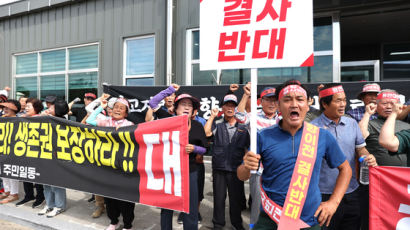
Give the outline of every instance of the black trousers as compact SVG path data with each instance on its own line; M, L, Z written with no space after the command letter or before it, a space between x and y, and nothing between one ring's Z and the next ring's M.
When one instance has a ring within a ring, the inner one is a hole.
M119 219L120 213L123 217L124 227L122 228L128 229L132 228L132 223L134 219L134 211L135 203L128 202L110 198L104 198L106 206L107 214L107 215L110 219L111 223L110 224L116 225L119 221L118 217Z
M245 184L237 178L236 172L230 172L217 170L213 170L213 188L214 202L213 219L214 229L222 229L225 225L225 203L227 192L228 190L229 200L229 212L232 226L238 229L243 229L241 213L243 206L243 195L242 191Z
M197 169L198 177L198 200L200 203L203 199L204 197L204 193L205 175L205 167L203 163L201 164L198 163L197 165L198 171Z
M43 189L43 185L39 184L35 184L27 182L23 182L24 189L25 193L25 199L36 199L36 201L42 201L45 199ZM36 196L34 196L34 187L36 188L36 192L37 192Z
M190 186L189 196L190 194L189 214L183 213L183 229L186 230L197 230L198 228L198 190L197 179L198 181L197 171L193 171L195 172L190 172L189 177ZM163 209L161 209L161 218L160 222L161 226L161 230L171 230L173 229L172 224L173 210Z
M359 188L360 194L360 201L361 219L361 230L369 230L369 185L363 185L361 183Z
M344 229L353 230L360 230L361 221L360 208L360 196L359 189L356 189L353 193L345 194L336 211L331 220L329 227L323 226L322 225L322 229L327 230L346 230ZM330 199L331 194L322 194L322 201L326 201Z

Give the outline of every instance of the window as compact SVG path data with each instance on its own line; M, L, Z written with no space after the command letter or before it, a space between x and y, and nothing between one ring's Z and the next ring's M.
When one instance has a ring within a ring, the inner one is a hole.
M383 46L383 80L405 80L409 79L410 71L410 43L406 43L402 44L387 44Z
M77 97L82 98L86 92L91 92L97 95L98 87L98 77L99 67L98 44L86 44L88 45L75 46L57 49L20 54L14 54L15 68L15 91L17 97L22 96L33 97L43 99L48 95L53 95L65 100L71 101Z
M155 41L154 36L143 36L145 37L129 38L124 40L124 63L123 67L124 79L124 85L154 85L155 69Z
M186 85L216 85L221 84L242 83L250 81L250 70L216 70L200 71L199 48L199 32L198 28L193 30L188 30L187 36L187 40L189 44L187 47L187 57L186 80Z
M281 83L290 79L296 79L304 83L313 82L333 82L333 64L334 60L333 49L333 26L331 17L319 18L314 19L314 48L315 62L314 66L310 67L278 68L264 68L258 69L258 83L262 84ZM222 70L216 70L200 71L199 48L199 29L187 30L187 52L186 75L186 85L205 85L228 84L235 83L244 84L250 80L250 69Z

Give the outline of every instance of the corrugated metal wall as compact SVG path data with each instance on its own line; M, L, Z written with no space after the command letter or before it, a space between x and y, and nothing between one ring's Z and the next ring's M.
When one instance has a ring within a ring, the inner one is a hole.
M175 71L177 82L185 84L186 68L186 33L187 29L199 28L199 0L176 0L175 21L176 21L175 32L175 37L176 43L175 48L176 58L175 67Z
M41 50L95 42L100 42L100 83L105 82L118 85L123 85L123 39L128 37L155 34L156 50L156 84L165 84L166 20L166 0L86 0L62 6L46 8L40 11L27 13L19 16L12 16L0 20L0 88L12 84L12 55L16 53Z

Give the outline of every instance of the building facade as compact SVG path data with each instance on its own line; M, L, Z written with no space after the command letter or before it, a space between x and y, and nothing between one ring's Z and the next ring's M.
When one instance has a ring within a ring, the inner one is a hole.
M103 82L115 85L164 85L174 82L184 85L209 85L239 83L245 83L250 80L250 69L199 71L199 10L199 0L22 0L0 6L0 50L1 88L7 85L11 86L14 96L22 95L43 98L47 95L55 95L70 101L86 92L102 93ZM383 81L392 80L408 80L410 75L410 2L406 0L313 0L314 8L314 47L315 63L314 67L258 69L258 78L260 83L278 83L293 78L305 82Z

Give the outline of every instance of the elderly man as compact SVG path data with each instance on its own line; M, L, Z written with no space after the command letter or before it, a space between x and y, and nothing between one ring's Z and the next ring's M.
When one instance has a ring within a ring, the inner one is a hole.
M276 88L278 103L278 108L284 118L278 124L262 130L258 133L257 154L248 151L243 159L243 163L237 170L238 177L242 180L250 179L250 170L257 170L261 159L264 169L261 179L262 209L258 220L253 229L277 229L279 224L279 229L286 229L288 223L295 223L289 219L300 219L304 222L303 226L312 226L308 229L320 229L319 225L329 225L331 219L343 197L349 184L351 176L351 167L332 134L309 123L304 123L304 119L309 108L307 100L308 96L305 88L294 81L288 81ZM321 196L319 188L319 178L321 165L324 158L331 168L338 168L339 172L333 193L327 201L321 203ZM275 213L265 207L267 202L275 205Z
M237 178L236 173L237 168L241 163L245 153L245 149L249 147L249 134L245 125L236 123L235 116L235 107L238 105L236 96L232 94L228 94L223 98L222 110L224 115L223 119L215 120L218 114L218 109L213 109L210 117L205 125L205 132L207 137L213 137L212 156L212 169L214 201L213 217L212 221L214 225L214 229L222 229L225 225L225 203L227 190L229 195L229 210L231 223L234 228L238 230L244 229L241 216L242 206L241 204L243 195L242 191L244 183Z
M379 143L379 138L381 129L386 120L393 112L394 104L399 102L399 94L394 90L385 89L380 92L377 97L377 105L372 104L366 105L366 111L361 122L359 123L363 136L366 140L367 148L369 152L375 156L377 161L380 166L407 166L407 156L404 154L390 154L387 149L383 148ZM410 129L410 125L407 123L399 120L395 120L394 124L396 132L399 132L403 130ZM371 115L375 114L377 112L379 118L369 121Z
M364 85L361 93L358 94L357 99L362 100L364 104L364 106L361 106L357 108L347 111L346 113L358 122L360 122L365 112L365 105L366 106L371 103L376 103L376 99L377 95L380 91L380 86L376 83L370 83ZM378 118L376 114L373 114L370 118L370 120Z
M332 83L324 86L319 93L320 103L320 107L323 112L319 117L312 121L312 124L327 130L335 137L337 141L348 161L352 169L356 169L356 156L360 157L364 156L367 163L372 166L376 166L375 157L368 152L365 147L366 144L359 127L357 123L354 119L344 116L344 112L346 107L346 96L343 88L340 84ZM361 225L359 185L357 181L356 174L353 174L346 192L339 206L330 223L329 227L323 229L344 229L359 230ZM324 159L323 161L320 176L320 180L319 185L323 200L328 200L334 189L337 177L339 172L335 169L331 169Z
M389 89L384 89L377 96L376 104L371 103L366 106L366 110L361 121L359 123L363 136L366 140L367 150L375 156L379 166L407 166L407 158L406 154L392 154L386 149L379 144L379 138L381 129L387 118L393 112L394 104L399 101L399 96L397 92ZM396 132L407 129L410 129L410 125L407 123L399 120L395 120L394 124ZM362 189L361 202L368 202L368 186L363 186ZM377 119L370 120L372 116L377 113L378 115ZM367 212L362 212L362 215L368 215L368 208L363 210ZM364 229L368 229L367 224L361 228ZM366 223L362 223L362 225Z
M379 142L381 146L382 146L391 152L405 153L408 156L410 153L410 129L401 130L400 132L395 132L395 126L396 120L402 109L402 105L396 103L390 115L386 120L381 129L379 138ZM406 165L409 166L409 164Z

